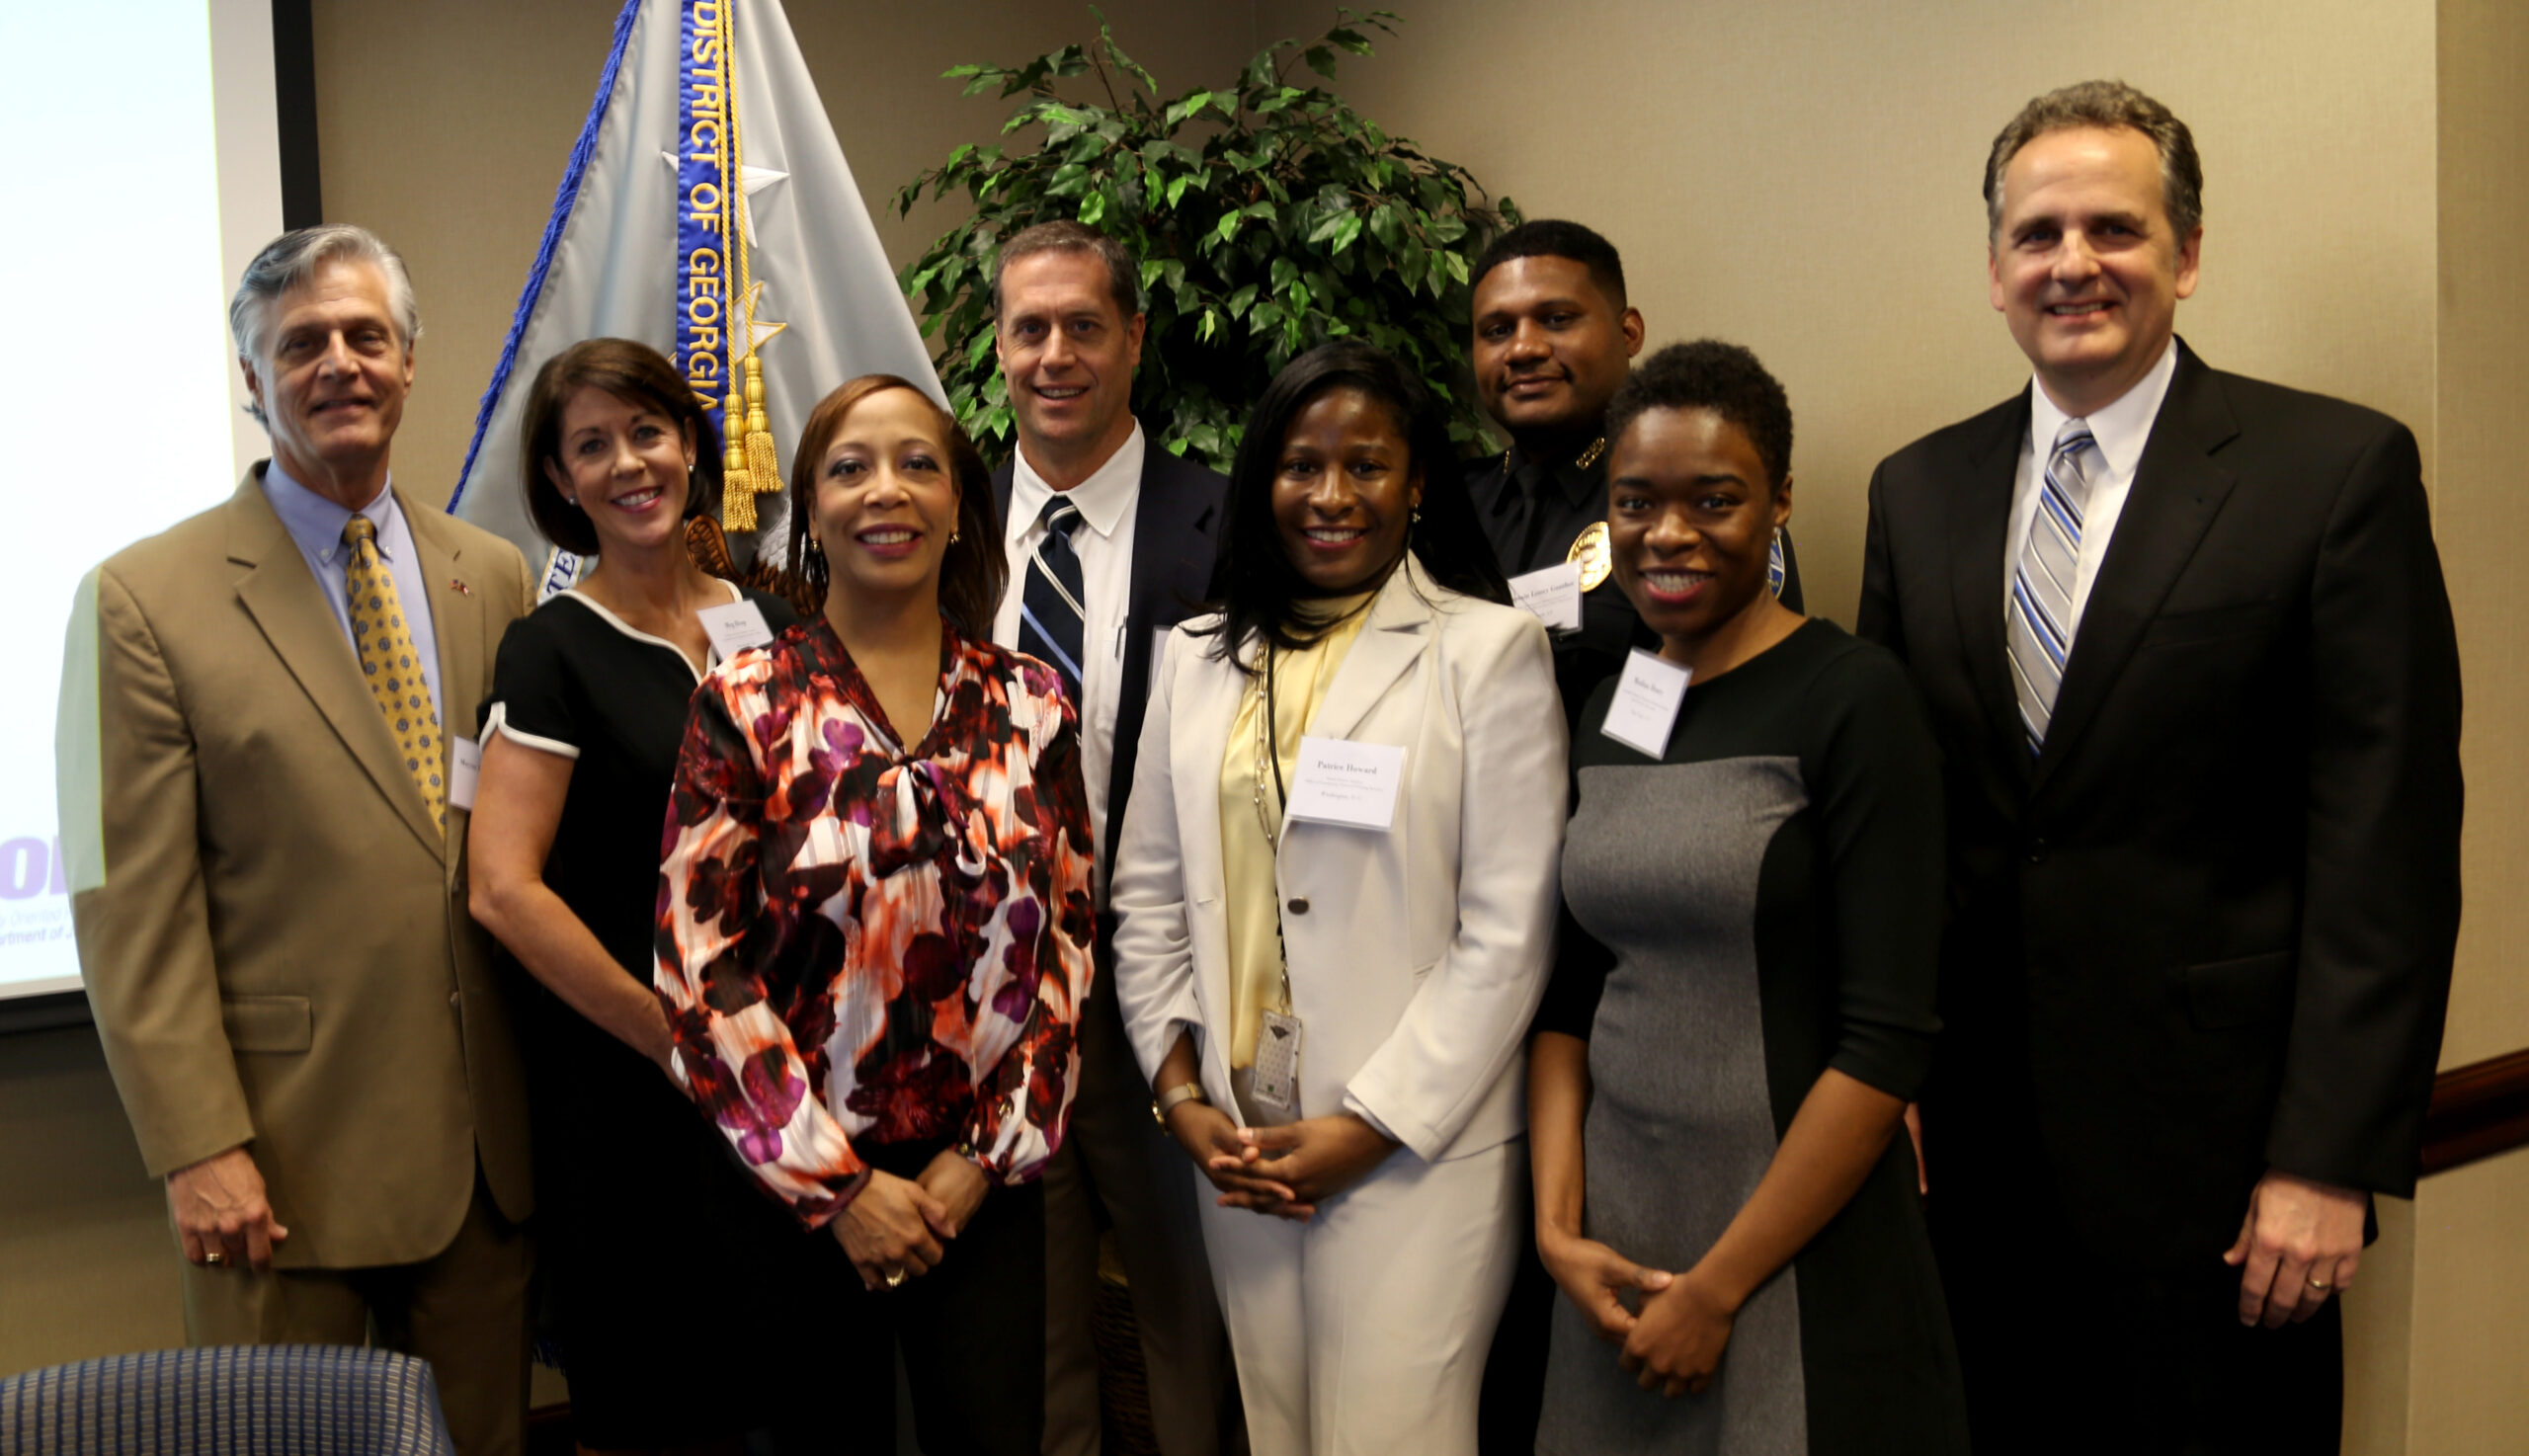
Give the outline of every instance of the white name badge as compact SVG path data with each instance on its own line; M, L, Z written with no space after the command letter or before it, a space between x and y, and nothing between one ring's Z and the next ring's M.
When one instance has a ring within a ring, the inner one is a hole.
M1296 819L1333 825L1384 830L1391 827L1404 766L1404 747L1313 737L1304 737L1290 788L1289 814Z
M747 649L772 644L774 637L759 606L754 601L742 599L738 602L699 610L696 615L704 627L716 656L723 661Z
M463 738L451 738L451 769L447 799L449 807L470 811L474 805L481 761L481 749L476 741Z
M1509 582L1514 605L1538 617L1552 631L1579 631L1583 624L1583 596L1580 563L1564 562L1512 578Z
M1632 650L1617 684L1601 729L1604 735L1657 760L1663 757L1691 675L1689 671L1638 648Z

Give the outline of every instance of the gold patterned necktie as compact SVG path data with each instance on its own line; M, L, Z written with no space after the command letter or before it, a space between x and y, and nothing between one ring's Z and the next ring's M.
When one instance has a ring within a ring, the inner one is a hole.
M367 685L435 822L446 828L446 796L438 716L391 575L377 550L375 524L357 512L344 526L343 539L348 548L347 587L354 643Z

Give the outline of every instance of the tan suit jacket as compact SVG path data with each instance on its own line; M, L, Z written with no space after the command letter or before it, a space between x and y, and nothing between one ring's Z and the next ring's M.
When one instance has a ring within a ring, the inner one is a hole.
M262 493L259 464L228 502L116 553L83 584L79 611L94 614L94 791L74 793L70 755L90 751L63 738L65 842L102 851L73 855L73 912L83 971L105 1049L149 1171L159 1175L243 1142L290 1238L275 1252L282 1267L347 1268L420 1261L448 1247L468 1210L477 1159L501 1211L521 1220L531 1208L523 1074L509 1008L492 975L488 940L464 908L464 813L450 808L446 833L431 821L319 583ZM440 660L442 721L466 722L487 690L499 637L533 602L525 561L507 541L398 495L424 569ZM86 691L81 662L65 668L65 697ZM86 705L65 700L65 725Z

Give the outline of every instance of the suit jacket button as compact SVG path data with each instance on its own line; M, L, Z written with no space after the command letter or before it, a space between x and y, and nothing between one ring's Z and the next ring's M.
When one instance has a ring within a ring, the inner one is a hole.
M452 991L449 999L451 1008L461 1008L461 993Z
M1309 912L1310 904L1306 898L1301 897L1288 900L1286 907L1291 914L1298 915L1304 915Z
M2043 864L2047 860L2049 852L2049 845L2044 839L2037 839L2030 843L2027 857L2029 864Z

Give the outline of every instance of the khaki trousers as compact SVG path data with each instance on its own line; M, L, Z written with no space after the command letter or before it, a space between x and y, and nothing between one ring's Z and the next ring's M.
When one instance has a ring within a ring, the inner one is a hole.
M454 1240L437 1255L417 1263L359 1269L278 1269L260 1275L243 1268L184 1265L183 1288L188 1338L197 1346L292 1343L377 1344L431 1363L459 1456L522 1456L528 1396L530 1341L527 1296L531 1259L528 1235L499 1212L478 1174L472 1202Z

